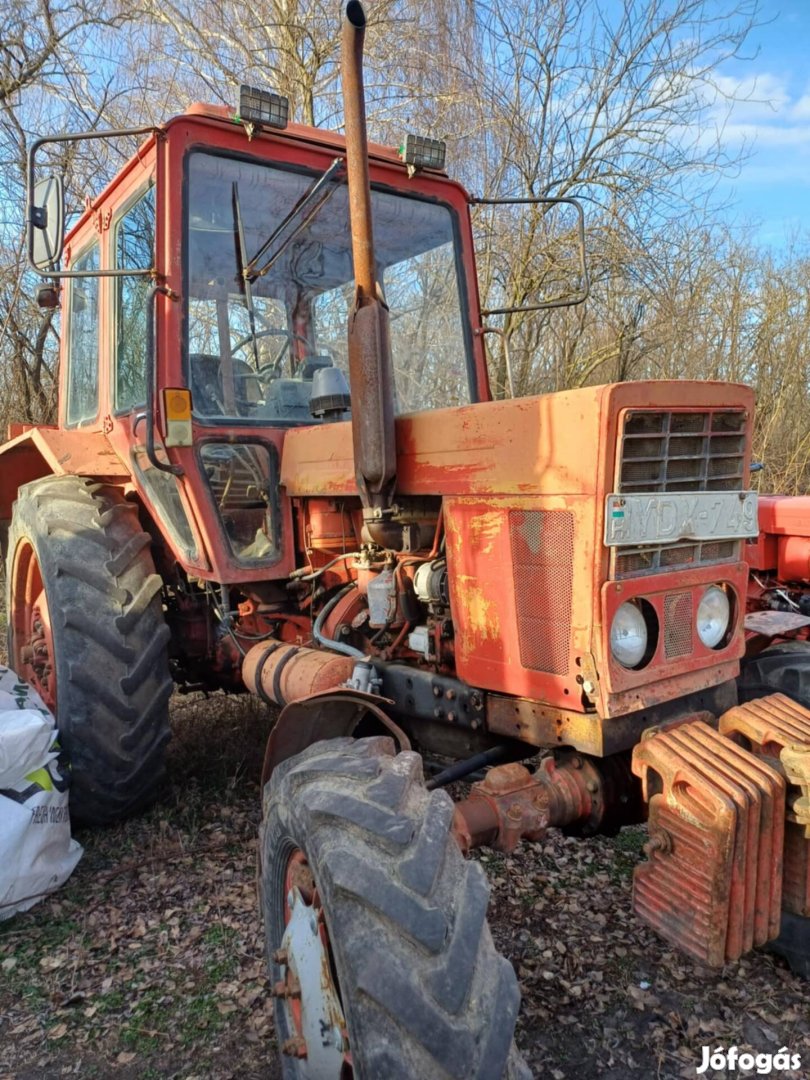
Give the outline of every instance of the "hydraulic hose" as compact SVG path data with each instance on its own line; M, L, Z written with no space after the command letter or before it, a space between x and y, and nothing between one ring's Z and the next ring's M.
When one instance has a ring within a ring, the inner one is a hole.
M335 641L321 633L325 620L340 600L350 591L356 587L353 582L345 587L326 603L317 617L313 626L313 637L317 643L324 647L358 659L366 659L366 653L354 647L344 643Z

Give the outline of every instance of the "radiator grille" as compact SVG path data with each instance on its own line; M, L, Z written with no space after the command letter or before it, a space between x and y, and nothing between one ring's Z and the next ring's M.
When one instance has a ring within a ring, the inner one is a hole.
M692 594L688 592L667 594L664 601L664 637L665 655L668 660L689 655L692 651L693 646L692 642L693 608Z
M742 489L746 419L744 411L712 410L696 412L654 411L632 411L626 415L622 439L619 492L679 492Z
M512 510L509 515L520 660L524 668L560 675L567 675L569 668L574 544L574 517L570 511L530 511Z
M745 445L747 420L744 410L715 409L690 412L647 410L631 411L626 415L620 441L617 493L681 492L743 489ZM736 540L696 542L681 541L670 544L620 547L614 552L614 576L619 578L682 568L740 560L742 543Z

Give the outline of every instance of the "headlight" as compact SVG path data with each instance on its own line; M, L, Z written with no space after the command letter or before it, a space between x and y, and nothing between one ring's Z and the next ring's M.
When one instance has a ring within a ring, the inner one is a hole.
M715 648L722 642L728 630L731 614L731 608L727 593L717 585L713 585L706 590L698 606L696 618L696 629L701 642L708 648Z
M642 611L634 603L626 602L620 605L615 614L610 631L610 647L614 658L625 667L633 668L642 662L647 650L648 640L648 632L646 622Z

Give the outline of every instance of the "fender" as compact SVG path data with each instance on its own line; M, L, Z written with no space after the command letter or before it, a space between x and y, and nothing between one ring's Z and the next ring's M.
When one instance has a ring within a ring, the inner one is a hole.
M401 751L411 749L411 744L404 731L389 718L382 706L393 704L389 699L348 689L334 688L290 703L284 707L268 739L262 772L261 787L262 793L274 769L281 763L318 741L352 735L363 718L369 713L392 734Z
M22 431L0 447L0 524L9 521L19 486L48 475L77 475L115 482L130 481L130 471L122 463L105 435L101 432L41 426L34 426Z

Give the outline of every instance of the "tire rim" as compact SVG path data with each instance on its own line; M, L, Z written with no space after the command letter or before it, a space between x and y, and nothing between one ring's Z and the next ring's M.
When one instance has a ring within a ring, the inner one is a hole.
M31 543L23 541L17 549L12 574L11 605L11 660L15 671L35 688L47 708L55 715L57 704L57 692L51 619L40 567Z
M306 856L296 847L289 856L284 876L284 932L280 949L274 957L281 969L282 979L274 985L273 992L281 1001L287 1019L286 1030L290 1035L280 1048L283 1054L300 1059L300 1072L312 1080L349 1080L354 1076L346 1022L340 998L332 950L320 895Z

